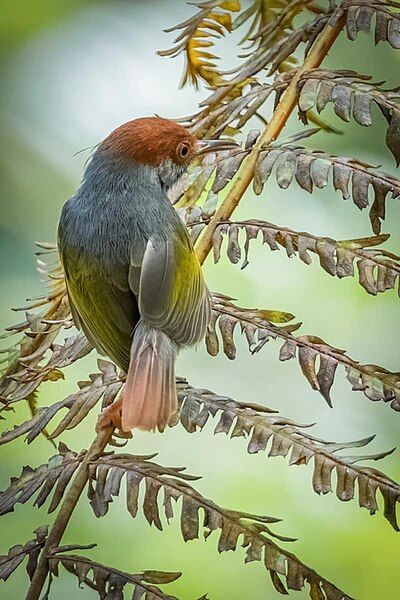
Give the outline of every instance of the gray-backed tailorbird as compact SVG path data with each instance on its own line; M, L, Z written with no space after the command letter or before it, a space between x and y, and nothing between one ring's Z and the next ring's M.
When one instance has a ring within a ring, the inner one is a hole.
M157 117L135 119L116 129L104 140L93 154L77 193L64 204L59 224L58 243L73 319L99 352L108 356L127 374L122 400L111 406L102 422L120 424L125 432L135 428L146 430L164 429L177 409L174 368L175 358L180 347L195 344L204 337L210 317L210 296L186 229L167 197L167 191L181 176L195 157L202 153L232 148L234 143L228 140L198 140L179 124Z

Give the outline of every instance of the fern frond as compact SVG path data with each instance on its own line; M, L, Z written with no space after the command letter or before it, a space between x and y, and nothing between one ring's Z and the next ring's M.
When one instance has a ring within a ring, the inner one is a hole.
M14 372L7 375L5 379L0 382L3 407L0 411L9 410L11 405L16 402L29 398L30 395L35 392L42 382L47 381L56 381L64 376L61 370L72 364L92 351L93 347L84 335L81 333L66 339L63 345L51 343L51 354L47 361L44 365L38 364L45 358L44 353L48 351L41 347L40 354L36 354L32 357L23 357L19 362L19 369L14 368ZM65 315L69 314L69 308L66 304L65 311Z
M10 360L8 367L2 375L0 382L0 401L7 410L10 398L14 401L24 399L37 389L40 382L46 380L56 380L59 375L58 369L69 361L68 340L63 348L55 346L54 341L62 329L71 327L72 323L62 268L59 262L55 245L48 243L38 243L39 251L35 253L39 256L37 263L37 270L44 277L44 282L48 289L48 293L39 298L31 298L28 305L13 309L25 312L26 320L6 328L6 334L2 338L18 333L23 333L24 337L18 342L19 352L9 351ZM59 349L59 356L51 357L45 369L39 366L49 349ZM81 354L77 354L76 359L90 351L90 345L82 338ZM30 312L36 309L41 309L38 313ZM78 350L73 341L74 350Z
M225 80L223 85L219 86L207 100L208 108L205 112L208 112L211 108L220 106L223 99L230 96L239 88L247 83L253 82L256 75L265 69L267 76L271 76L277 71L279 71L282 64L287 64L291 62L293 53L297 50L301 43L307 43L307 50L326 24L329 19L328 15L319 15L313 20L305 23L301 26L285 35L270 48L265 50L261 48L256 52L252 53L250 57L230 72L233 76L230 80Z
M292 75L291 73L280 73L275 78L273 83L261 83L255 80L250 85L250 89L242 96L233 98L228 96L223 98L217 106L214 106L214 93L201 103L202 110L196 114L181 118L179 122L190 128L198 137L217 137L225 133L228 128L240 131L249 120L256 115L261 106L274 94L275 104L290 82Z
M61 501L73 474L78 467L83 457L70 450L63 443L59 443L59 454L51 457L48 463L40 465L39 467L33 468L29 466L24 466L20 476L11 478L9 487L0 493L0 516L14 511L14 507L19 503L24 504L38 491L34 504L39 507L45 503L55 487L48 511L51 512L55 510Z
M311 193L314 186L321 189L328 185L330 172L333 173L333 189L340 191L344 199L352 198L355 205L361 210L369 206L368 192L371 187L375 195L370 210L369 215L373 231L377 236L381 231L381 221L385 219L386 211L386 199L390 192L392 198L400 198L400 181L395 177L376 170L370 164L354 159L335 156L322 151L293 146L284 146L264 150L260 153L254 172L253 188L256 195L261 193L275 166L276 181L281 188L287 189L294 178L301 188Z
M59 576L59 565L78 578L79 585L84 584L98 593L100 598L108 598L123 599L128 585L133 585L133 598L148 600L178 600L176 596L169 595L153 584L167 584L177 580L182 574L178 572L147 571L137 574L131 574L97 562L81 555L65 553L73 549L82 547L62 546L54 549L48 556L51 576ZM50 579L49 591L52 582Z
M61 401L55 403L48 407L41 407L33 417L10 430L4 431L0 437L0 445L8 443L26 434L25 441L29 444L38 436L62 409L68 409L67 413L48 437L52 440L65 431L75 428L102 399L102 407L108 406L115 399L123 384L123 377L118 375L115 365L102 359L97 360L100 372L89 375L89 380L78 382L79 390Z
M375 16L375 30L374 35L376 44L382 41L388 42L392 47L396 49L400 48L400 14L393 11L393 8L400 10L399 2L382 0L371 2L371 0L343 0L341 5L346 10L347 32L347 36L349 40L355 40L359 32L364 32L369 33L371 29L373 16Z
M184 428L190 433L203 429L209 419L219 416L213 434L223 433L232 437L244 437L248 439L247 452L252 454L268 450L268 457L282 456L287 457L290 452L289 465L306 465L313 459L312 485L316 494L326 494L332 491L332 478L335 471L337 480L335 495L342 501L348 501L354 498L357 482L360 506L368 509L372 515L378 510L376 494L379 489L384 500L384 516L397 532L399 529L396 517L396 506L400 501L400 486L381 471L356 464L366 460L379 460L392 453L394 449L384 452L367 455L344 455L339 452L367 446L375 436L351 442L344 443L321 440L308 433L309 425L298 424L263 405L236 401L229 397L216 394L208 390L192 388L185 380L180 380L177 385L180 410L180 421Z
M251 50L256 46L262 46L263 49L269 48L280 39L289 31L293 30L293 19L300 11L304 10L307 0L292 0L290 3L283 0L255 0L251 6L234 20L233 28L236 29L251 19L250 27L244 36L242 42L247 42ZM294 61L289 61L287 65L284 60L281 66L282 71L289 68Z
M400 161L399 125L400 121L400 92L398 88L388 90L382 89L381 83L370 82L371 77L348 70L332 71L315 69L305 73L299 78L299 97L298 102L303 120L307 122L306 111L314 108L320 113L329 103L333 103L333 107L337 116L344 121L349 122L351 117L359 124L363 126L368 126L372 125L371 104L376 103L388 124L386 139L386 144L391 151L398 165ZM399 42L400 40L400 19L399 21Z
M26 570L31 580L36 569L39 554L45 543L47 536L48 530L47 526L43 526L34 530L35 538L27 542L23 545L19 544L10 548L7 555L0 555L0 579L6 581L15 571L22 562L27 558Z
M0 336L0 340L16 333L28 331L27 336L32 339L40 335L53 334L53 340L55 336L54 331L60 329L56 326L61 325L71 326L71 322L67 324L69 312L65 311L66 299L66 292L63 280L64 280L61 266L56 253L56 245L51 243L37 242L39 249L35 254L38 256L37 263L37 272L43 276L43 281L49 292L43 296L36 298L28 298L27 305L12 309L16 311L24 311L26 316L26 321L16 324L5 329L6 333ZM21 354L24 358L32 352L33 348L29 347L24 349ZM44 308L39 315L32 315L30 311L39 308ZM37 346L41 339L35 341ZM37 322L40 316L41 322ZM44 261L42 257L46 257Z
M251 55L245 63L237 68L237 74L233 81L237 84L247 78L257 74L263 69L267 70L267 76L270 76L280 69L287 70L287 63L293 63L292 55L302 43L307 44L305 51L306 53L316 38L328 21L330 16L325 14L317 16L311 20L304 23L295 29L289 31L270 46L267 43L264 47L262 40L259 50Z
M250 6L236 17L233 24L233 28L237 29L250 21L249 28L243 37L243 41L252 41L263 33L265 28L276 21L280 16L282 12L288 10L288 3L283 0L254 0Z
M400 411L400 372L391 372L384 368L373 364L362 364L346 355L344 350L333 347L317 336L309 335L294 336L293 332L300 328L300 323L278 326L273 324L263 310L242 308L235 305L229 297L213 293L212 321L209 326L206 339L207 349L210 355L216 356L220 350L220 344L217 333L217 329L222 337L223 351L228 358L234 359L236 355L236 347L234 339L235 330L239 329L245 334L249 348L252 353L258 352L271 338L285 340L279 352L279 360L285 361L297 356L302 372L313 389L319 392L331 407L330 393L338 366L342 365L346 370L348 379L354 391L361 391L370 400L387 402L396 411Z
M400 257L386 250L376 247L388 240L390 234L381 234L377 236L347 240L336 240L326 237L315 236L306 232L295 231L266 222L255 220L222 223L216 228L213 240L214 263L217 263L220 259L224 236L228 239L226 250L230 262L236 264L242 260L241 269L245 268L248 264L250 241L261 237L262 243L274 251L281 247L285 249L288 257L298 256L302 262L308 265L312 262L309 252L316 254L319 258L320 265L328 274L341 278L355 275L355 268L358 272L359 283L368 293L372 295L392 289L398 284L398 292L400 296ZM245 240L241 241L241 231L244 235Z
M91 462L93 470L89 488L89 498L96 516L105 516L114 497L119 495L122 479L126 477L127 495L127 509L134 518L138 513L139 486L143 482L145 490L143 504L143 513L148 522L161 530L162 526L158 497L160 490L164 492L163 507L167 521L174 516L172 500L182 499L181 514L181 530L184 541L188 541L199 537L200 525L200 508L204 514L203 525L205 529L204 534L206 539L214 530L219 530L218 552L236 550L240 537L243 547L247 549L245 562L264 560L265 567L270 573L272 581L278 592L287 593L282 577L289 589L300 590L308 583L310 599L319 598L328 600L349 599L348 596L299 560L295 555L281 548L271 540L270 535L287 542L291 540L272 533L267 525L279 520L272 517L259 516L239 511L222 508L212 501L202 496L187 482L198 478L182 473L183 469L169 468L150 462L150 457L142 457L123 454L103 457Z
M376 169L371 164L352 158L335 156L320 150L313 150L290 143L316 133L318 129L299 131L287 141L282 140L282 145L273 144L261 150L254 169L253 190L258 196L262 193L265 184L274 171L277 184L283 189L287 189L294 179L303 190L313 193L314 187L322 189L330 183L330 176L332 172L332 184L335 190L341 192L343 199L352 198L354 204L361 210L370 206L369 191L373 190L374 198L369 210L369 216L373 232L378 236L381 232L381 225L386 215L386 202L388 198L396 199L400 197L400 180L391 175ZM207 195L206 203L216 202L218 193L224 189L234 178L240 166L250 151L259 131L251 129L242 150L231 151L222 156L215 163L210 160L206 165L198 170L193 181L189 186L189 192L183 187L176 190L175 201L186 192L188 208L197 202L205 190L205 186L215 171L215 177ZM199 213L203 220L207 220L211 213L203 211Z
M217 70L215 61L219 58L209 50L215 45L211 38L219 38L232 30L232 13L240 10L240 0L209 0L205 2L193 2L192 4L199 9L198 13L184 22L165 30L167 33L178 30L182 30L174 42L174 47L157 53L161 56L175 57L181 53L185 53L186 65L181 83L182 87L189 82L198 88L200 79L204 80L210 87L215 87L224 82L221 73Z

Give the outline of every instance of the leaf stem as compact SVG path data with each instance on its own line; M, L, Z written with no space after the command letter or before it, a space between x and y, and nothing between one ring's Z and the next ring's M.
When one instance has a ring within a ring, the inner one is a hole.
M26 600L39 600L40 595L46 580L49 570L48 556L53 548L58 547L75 508L88 480L90 462L96 457L103 452L111 438L114 428L109 427L100 431L86 454L79 468L71 486L63 502L52 527L49 533L31 583L27 593Z
M252 180L257 159L260 151L263 147L276 139L284 127L297 103L298 90L297 85L299 79L304 72L319 66L327 54L345 24L345 14L341 8L338 8L315 41L303 64L299 67L282 97L268 124L258 139L252 150L240 169L228 194L212 218L196 246L196 251L200 264L203 264L212 247L212 239L216 228L220 222L229 219L236 208Z

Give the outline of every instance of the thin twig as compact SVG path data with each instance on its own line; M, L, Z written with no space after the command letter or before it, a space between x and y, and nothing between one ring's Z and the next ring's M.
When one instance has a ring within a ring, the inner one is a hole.
M39 600L40 594L46 581L49 570L48 556L53 548L58 547L71 517L81 495L88 481L88 473L90 461L102 454L110 439L114 430L111 426L100 431L86 454L79 468L71 486L63 502L52 527L49 533L28 591L27 593L26 600Z

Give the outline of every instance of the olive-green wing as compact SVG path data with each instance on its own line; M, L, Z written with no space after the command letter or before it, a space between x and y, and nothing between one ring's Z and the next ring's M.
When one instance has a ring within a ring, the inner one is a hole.
M64 268L68 293L75 322L78 327L80 326L88 338L99 351L112 359L124 370L128 369L133 330L139 319L137 302L135 296L129 287L128 280L129 266L115 265L111 267L105 264L98 264L94 266L84 255L76 256L69 252L63 252L62 260Z
M149 240L142 260L140 276L138 302L140 314L144 321L156 328L166 332L178 345L189 345L197 343L204 337L211 314L209 291L204 281L200 265L195 254L190 240L183 226L173 241L159 241ZM131 288L138 284L134 271L130 276Z

